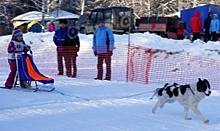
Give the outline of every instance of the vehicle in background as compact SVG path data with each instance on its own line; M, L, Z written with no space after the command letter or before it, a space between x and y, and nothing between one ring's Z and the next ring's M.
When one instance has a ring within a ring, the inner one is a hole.
M97 23L99 19L103 19L105 21L105 25L111 29L114 33L121 34L129 32L134 28L134 18L133 9L126 7L117 7L113 6L115 7L107 7L97 8L91 11L92 12L88 15L84 15L80 16L80 17L77 23L76 22L76 26L81 34L91 34L95 32L95 31L98 27L98 23Z
M145 32L154 33L160 36L168 38L177 39L177 30L179 27L179 20L181 20L177 17L179 16L169 17L152 16L148 17L141 17L140 19L136 19L136 23L135 24L137 28L135 31L136 32L141 32L141 33Z

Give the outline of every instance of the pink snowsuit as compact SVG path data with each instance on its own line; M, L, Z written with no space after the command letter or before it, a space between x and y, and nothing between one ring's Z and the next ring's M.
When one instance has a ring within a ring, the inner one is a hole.
M12 62L9 62L10 70L10 74L9 74L7 79L5 83L5 86L8 87L13 86L14 82L14 80L16 73L17 69L15 60L14 62L10 61Z
M9 44L8 46L8 50L9 56L12 56L10 57L9 57L8 61L10 68L10 72L6 81L5 84L6 87L12 87L14 83L14 81L16 74L17 71L16 60L13 55L15 54L13 53L17 50L15 42L17 42L12 40ZM21 53L25 50L21 49L23 50L18 50L17 53ZM19 42L16 43L23 43L23 41Z
M48 25L48 32L52 32L55 31L55 26L53 22L50 22Z

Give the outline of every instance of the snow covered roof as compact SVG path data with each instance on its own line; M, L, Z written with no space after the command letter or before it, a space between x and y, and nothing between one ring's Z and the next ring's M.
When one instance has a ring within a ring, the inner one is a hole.
M32 11L25 13L15 17L15 18L12 19L12 21L21 20L19 21L23 20L21 21L28 21L26 20L30 21L35 20L41 21L42 19L42 14L44 13L36 11L35 11ZM54 17L49 15L45 14L45 20L49 20L54 19Z
M165 16L169 17L177 15L180 19L180 12L175 12L175 13L167 15Z
M58 10L55 10L49 13L49 15L50 15L56 18L57 19L78 19L79 17L79 15L71 13L72 12L68 12L63 10L56 9Z

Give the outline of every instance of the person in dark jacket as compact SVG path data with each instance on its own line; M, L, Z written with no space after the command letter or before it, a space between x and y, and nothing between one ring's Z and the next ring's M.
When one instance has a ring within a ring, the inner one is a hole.
M77 52L79 51L80 45L80 41L78 35L78 30L74 27L69 27L68 30L67 37L65 39L63 46L64 56L66 69L66 73L68 77L73 77L74 79L77 75L77 70L76 59L78 55ZM72 72L72 68L73 66L73 70Z
M190 24L191 30L193 34L193 36L192 41L193 41L200 38L200 32L202 31L203 27L202 26L202 22L200 16L200 12L199 11L195 11L194 15L191 19Z
M209 31L211 22L213 15L213 14L214 13L210 12L209 11L208 16L205 20L204 23L204 27L203 31L205 34L204 42L205 41L206 42L210 40L211 39L211 35Z
M63 61L64 55L63 48L63 44L67 35L68 26L67 28L66 24L67 26L67 20L65 19L61 19L59 20L60 26L60 28L59 29L55 31L55 33L53 37L53 41L57 47L57 55L58 71L59 71L58 75L63 75L64 71L63 70Z
M217 35L219 31L219 29L220 23L218 18L218 14L213 14L213 18L212 18L209 31L211 32L212 40L213 41L217 41L218 40L218 36Z
M112 30L105 26L104 19L103 21L102 19L98 21L98 25L99 27L95 32L93 38L93 47L94 55L98 57L97 62L98 60L97 67L98 71L97 76L95 79L96 80L102 80L103 74L103 61L105 61L106 65L106 76L104 80L111 80L111 57L113 53L114 47L114 36Z

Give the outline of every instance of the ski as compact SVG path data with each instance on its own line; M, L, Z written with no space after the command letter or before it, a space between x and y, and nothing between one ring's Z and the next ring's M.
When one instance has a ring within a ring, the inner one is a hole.
M18 91L33 92L51 92L56 88L50 89L52 90L48 90L37 88L30 88L32 87L26 88L21 88L17 86L16 87L8 88L4 86L0 86L0 89L15 90Z
M4 86L0 86L0 89L12 90L21 91L29 92L33 92L37 89L29 88L22 88L15 86L17 87L8 88Z

